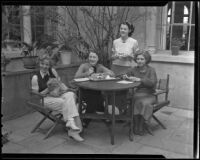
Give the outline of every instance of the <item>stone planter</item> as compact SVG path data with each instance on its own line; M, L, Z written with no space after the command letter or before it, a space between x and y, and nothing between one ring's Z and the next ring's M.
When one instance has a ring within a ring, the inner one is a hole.
M32 56L28 57L23 57L22 62L23 60L24 68L29 69L35 69L37 66L37 57L39 56Z
M179 46L171 46L171 51L172 55L178 55L179 53Z
M66 51L61 51L61 60L62 64L71 64L71 58L72 52L70 51L64 50Z

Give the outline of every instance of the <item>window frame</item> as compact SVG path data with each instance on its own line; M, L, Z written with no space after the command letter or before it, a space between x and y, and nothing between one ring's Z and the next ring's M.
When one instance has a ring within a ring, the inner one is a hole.
M193 26L195 26L195 24L192 24L192 20L193 6L194 4L191 0L190 3L190 9L188 19L189 17L189 22L187 23L174 23L175 4L174 0L172 3L171 21L171 23L169 24L167 24L168 12L168 3L166 6L162 7L161 14L161 29L161 35L160 33L161 39L160 45L162 46L158 47L162 49L162 50L171 50L171 43L170 44L169 49L166 49L166 38L167 28L168 26L171 27L170 36L170 42L171 42L172 36L173 30L173 26L189 26L188 40L187 45L187 49L185 50L180 50L180 52L184 52L187 51L191 53L194 53L194 50L190 50L191 32L192 25Z

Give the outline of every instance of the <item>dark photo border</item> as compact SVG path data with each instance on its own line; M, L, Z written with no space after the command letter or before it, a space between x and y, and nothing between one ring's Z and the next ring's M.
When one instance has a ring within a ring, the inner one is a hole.
M166 5L169 1L153 0L155 1L147 1L143 0L133 1L130 0L126 1L109 0L105 1L99 0L94 1L90 0L81 0L77 1L69 0L62 1L64 0L51 0L47 1L41 0L40 1L36 0L25 1L19 0L5 0L1 1L1 6L4 5L59 5L69 5L78 6L85 5L83 6L93 5L98 6L102 5L111 6L162 6ZM200 26L200 2L195 2L195 30L197 37L196 35L195 42L195 58L194 81L194 127L193 154L193 158L195 158L199 157L199 110L200 106L199 101L200 100L199 93L199 78L200 68L199 66L200 60L199 56L200 52L200 34L199 30ZM161 155L124 155L94 154L88 155L78 154L72 155L74 154L4 154L4 153L1 155L3 159L58 159L64 159L68 158L77 159L128 159L140 159L145 158L145 159L149 158L154 159L161 158L165 158Z

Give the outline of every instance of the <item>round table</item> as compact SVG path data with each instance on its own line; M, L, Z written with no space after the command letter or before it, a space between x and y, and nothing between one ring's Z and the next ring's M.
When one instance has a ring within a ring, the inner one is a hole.
M132 142L133 140L133 107L130 107L131 116L128 117L127 115L115 115L115 96L117 92L125 90L133 89L141 84L139 83L141 82L137 82L125 84L117 83L118 82L122 80L110 80L94 81L88 80L90 81L78 82L74 82L76 81L72 82L78 87L79 91L78 102L79 100L79 110L81 119L87 118L96 119L108 119L112 121L111 130L111 143L113 146L114 142L114 134L115 120L126 120L130 121L130 132L129 137ZM82 98L81 89L86 89L98 91L102 91L104 93L105 97L105 107L107 111L108 105L108 96L111 95L112 97L112 115L109 115L108 112L105 112L105 113L101 115L94 113L95 114L88 113L82 114ZM130 106L132 106L133 102L133 98L130 98Z

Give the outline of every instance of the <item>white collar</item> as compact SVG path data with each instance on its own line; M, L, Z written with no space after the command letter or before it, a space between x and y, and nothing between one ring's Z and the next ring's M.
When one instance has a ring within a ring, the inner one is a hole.
M120 36L120 38L122 43L126 43L128 41L129 37L124 41Z
M44 73L40 71L40 74L43 79L46 74L44 74ZM48 70L47 74L50 75Z

